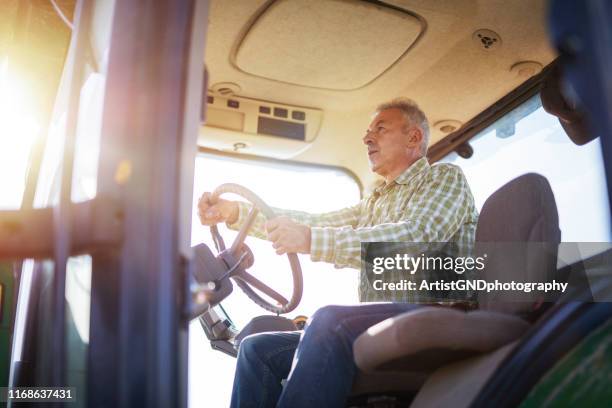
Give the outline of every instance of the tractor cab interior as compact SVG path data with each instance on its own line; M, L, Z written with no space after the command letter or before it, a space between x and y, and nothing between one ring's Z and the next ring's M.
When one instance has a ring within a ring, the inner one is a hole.
M517 407L572 405L610 406L612 395L608 385L612 367L612 235L609 178L612 174L610 80L609 24L612 7L601 2L446 0L158 0L146 5L133 1L32 0L8 3L0 18L13 18L10 47L0 43L0 130L23 138L0 138L0 180L8 184L0 198L0 297L6 314L6 380L0 387L67 386L78 389L78 406L229 406L239 343L251 333L303 330L309 318L322 306L357 304L358 272L312 261L308 255L276 256L270 242L246 236L257 213L272 219L277 207L319 213L349 207L370 194L381 181L370 169L362 138L377 104L402 96L415 100L430 120L429 163L453 163L465 173L480 215L476 231L476 250L500 243L499 262L486 270L487 280L512 272L528 279L580 280L575 290L551 301L506 299L478 295L479 308L466 310L429 305L378 323L359 336L353 346L357 374L347 407ZM239 232L222 225L203 227L197 215L198 199L205 191L253 203L253 210ZM580 109L590 120L574 128L548 112L559 104L546 84L563 69L562 92L569 97L563 110ZM516 258L507 248L509 243L545 244L548 250ZM46 90L38 102L19 98L21 81ZM37 128L28 115L35 105L40 112Z

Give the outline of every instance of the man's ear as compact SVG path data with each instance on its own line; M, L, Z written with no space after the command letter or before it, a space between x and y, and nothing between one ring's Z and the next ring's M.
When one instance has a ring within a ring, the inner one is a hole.
M408 134L408 146L411 147L416 147L421 146L423 139L423 134L421 130L417 127L413 127L408 130L407 136Z

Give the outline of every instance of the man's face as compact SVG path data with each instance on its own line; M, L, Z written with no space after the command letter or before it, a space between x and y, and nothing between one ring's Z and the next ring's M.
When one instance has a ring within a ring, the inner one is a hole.
M407 125L406 120L399 109L388 109L380 112L373 118L363 139L363 143L367 145L369 162L372 171L384 177L395 172L399 169L405 169L410 163L413 151L418 146L411 136L413 130L419 131L413 127L410 129Z

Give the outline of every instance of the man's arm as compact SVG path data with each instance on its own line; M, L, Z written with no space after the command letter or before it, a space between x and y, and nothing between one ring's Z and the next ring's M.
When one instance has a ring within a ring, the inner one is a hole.
M446 242L456 233L469 215L469 211L473 206L473 198L465 177L458 167L445 166L432 172L432 179L413 195L407 206L400 222L380 224L372 227L354 228L349 226L341 227L311 227L311 257L313 261L323 261L332 263L337 267L347 267L360 268L360 259L361 242L381 242L385 241L422 243L427 242Z
M220 223L225 222L229 228L237 230L241 227L253 205L247 203L227 200L220 198L213 200L211 192L205 192L200 198L198 202L198 215L202 224L208 226ZM289 218L294 222L308 227L315 226L323 227L352 226L357 225L361 202L357 205L336 211L317 214L273 208L276 216L275 220L279 220L283 218ZM258 214L249 234L263 239L267 239L268 235L265 228L267 219L261 214Z
M325 213L314 214L306 212L272 208L276 216L281 217L287 217L296 222L311 227L330 227L353 226L357 225L358 219L360 204L357 205L339 210ZM243 202L236 202L238 206L238 213L235 221L227 223L228 228L238 230L242 225L253 205ZM268 235L265 228L266 218L259 213L248 234L263 239L267 239Z

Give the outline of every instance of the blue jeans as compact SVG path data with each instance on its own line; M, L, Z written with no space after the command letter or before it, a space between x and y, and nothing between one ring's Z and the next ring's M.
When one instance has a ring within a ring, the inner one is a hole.
M352 346L355 339L371 326L388 318L415 309L416 305L404 303L386 303L351 306L327 306L320 309L313 315L303 333L297 332L275 332L255 334L244 338L240 346L233 388L231 407L237 408L288 407L292 408L309 407L323 408L328 407L344 407L351 390L354 377L357 371L353 358ZM286 377L287 381L284 387L280 383Z

